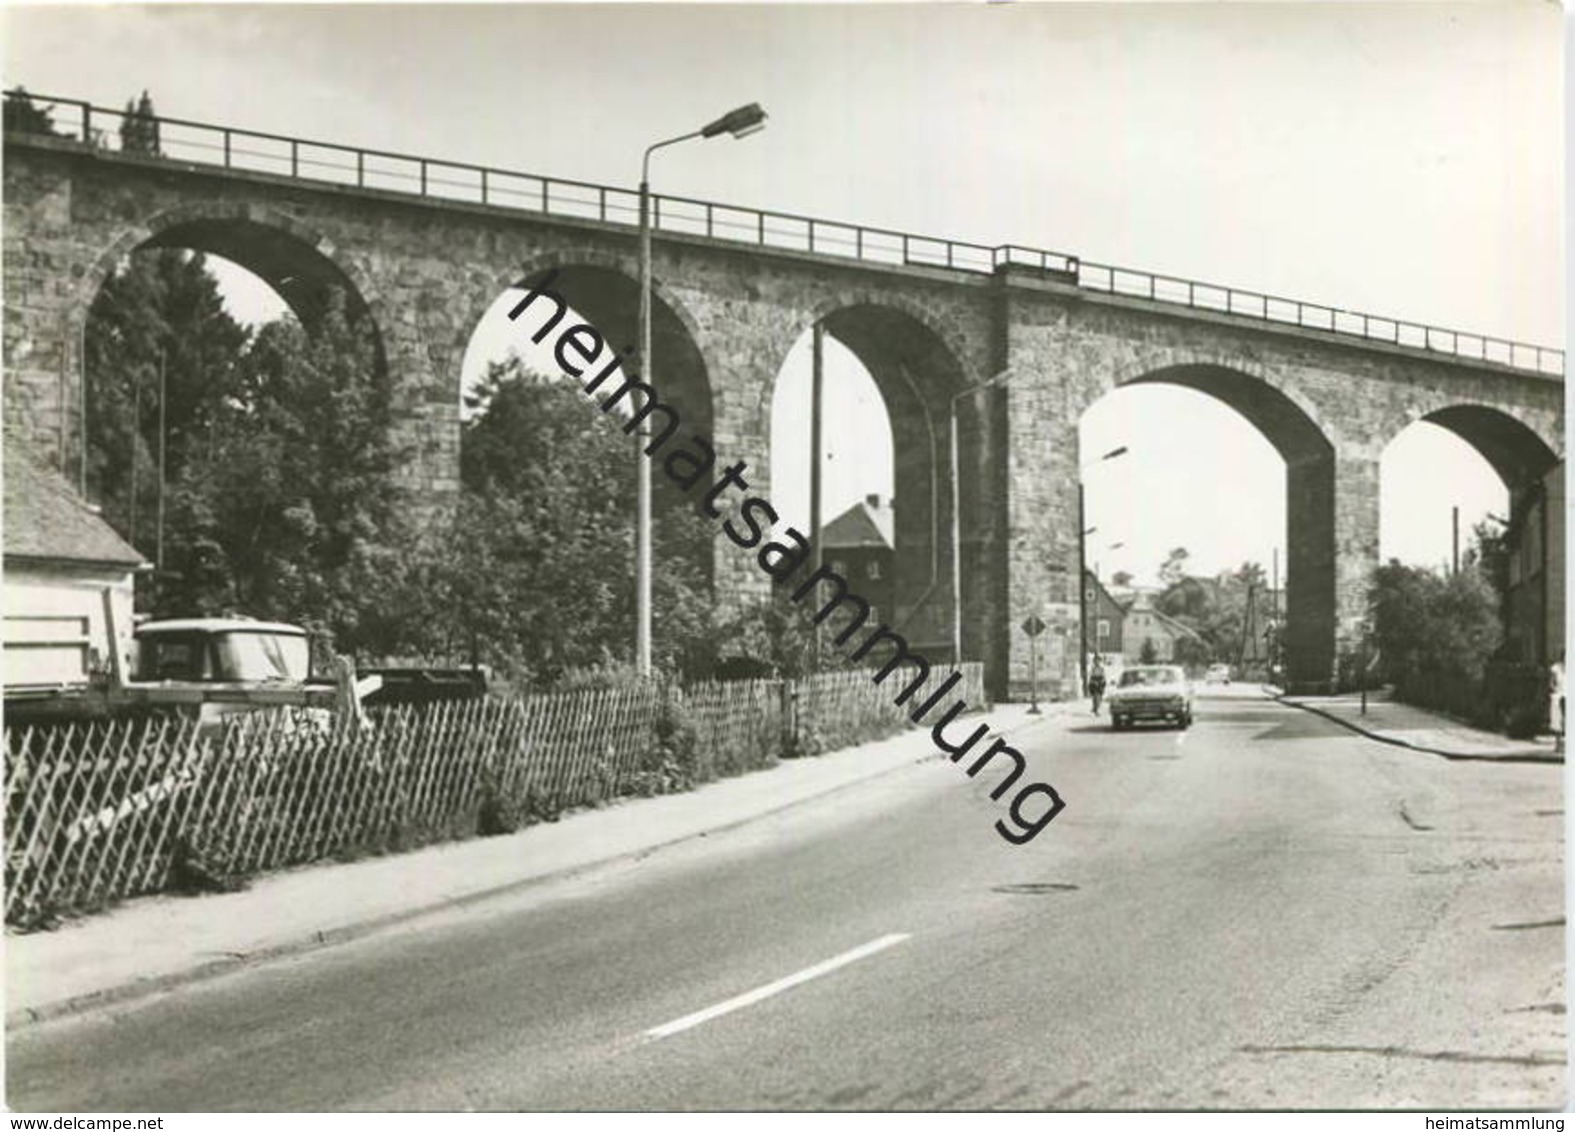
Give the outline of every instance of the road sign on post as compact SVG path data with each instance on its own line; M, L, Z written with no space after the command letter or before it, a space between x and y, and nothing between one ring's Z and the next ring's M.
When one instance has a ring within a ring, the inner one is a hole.
M1030 614L1021 624L1022 631L1028 636L1030 643L1030 675L1031 703L1028 714L1039 714L1040 710L1037 703L1037 667L1038 637L1046 628L1045 623L1036 615Z

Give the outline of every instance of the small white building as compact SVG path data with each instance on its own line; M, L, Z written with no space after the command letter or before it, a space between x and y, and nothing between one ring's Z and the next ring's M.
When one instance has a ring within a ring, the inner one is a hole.
M128 680L132 650L134 575L150 566L58 473L44 466L22 444L7 436L4 446L3 577L4 615L4 685L6 696L64 688L82 688L97 679Z

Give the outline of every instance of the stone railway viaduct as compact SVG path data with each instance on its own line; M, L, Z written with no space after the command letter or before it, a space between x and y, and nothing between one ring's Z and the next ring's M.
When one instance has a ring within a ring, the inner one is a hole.
M1286 662L1292 684L1312 689L1330 683L1339 647L1363 612L1365 577L1378 560L1379 458L1389 441L1418 419L1440 423L1476 446L1512 490L1530 485L1563 459L1563 354L1090 265L1046 253L962 244L669 198L660 202L655 254L654 382L692 430L712 437L720 462L745 459L754 492L769 491L771 391L790 347L818 320L865 363L887 402L896 449L896 626L933 660L950 659L954 592L952 530L959 531L963 654L983 658L995 694L1027 678L1029 640L1016 627L1029 614L1076 625L1078 422L1085 408L1116 387L1137 383L1180 384L1223 400L1259 429L1286 461ZM82 454L81 338L90 303L118 262L135 249L183 246L231 258L269 282L309 327L332 287L372 315L414 460L404 475L425 505L439 509L458 489L459 388L462 357L474 328L505 288L558 270L555 288L616 345L637 341L637 242L629 192L164 120L163 157L116 152L88 122L114 113L83 106L77 138L7 133L4 176L5 428L71 471ZM721 539L711 551L716 600L731 608L764 595L769 582L753 560ZM956 412L958 466L948 440Z

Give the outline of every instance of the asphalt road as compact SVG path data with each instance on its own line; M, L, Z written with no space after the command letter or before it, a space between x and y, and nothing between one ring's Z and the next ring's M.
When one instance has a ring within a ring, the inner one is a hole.
M991 828L1000 806L950 762L933 760L725 833L350 944L270 964L113 1010L28 1027L9 1036L6 1085L13 1110L668 1109L1560 1107L1564 1100L1562 789L1559 766L1454 763L1371 742L1311 714L1240 694L1200 700L1193 729L1114 733L1090 716L1050 720L1018 735L1035 774L1059 788L1069 808L1029 846L1010 846Z

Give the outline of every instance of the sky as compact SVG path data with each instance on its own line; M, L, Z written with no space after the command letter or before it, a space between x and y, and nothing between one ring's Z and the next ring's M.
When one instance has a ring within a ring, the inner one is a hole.
M770 113L767 129L749 138L664 149L652 165L655 190L975 241L1044 247L1117 264L1541 344L1563 345L1562 13L1550 4L1403 4L1316 5L574 6L11 6L4 12L4 84L119 106L146 87L163 114L605 183L634 185L643 147L754 100ZM1090 561L1149 580L1171 546L1186 546L1199 573L1269 560L1284 540L1284 464L1232 410L1190 391L1154 387L1113 392L1084 416L1083 456L1125 446L1127 455L1089 467ZM1505 506L1502 489L1477 455L1442 430L1417 424L1384 457L1381 554L1435 566L1449 557L1451 507L1461 506L1463 527ZM891 494L890 436L870 381L844 352L832 351L825 460L828 516L867 493ZM807 510L807 356L802 349L783 367L773 439L774 499L788 512ZM253 319L271 308L229 272L233 306ZM483 327L470 365L508 345Z

